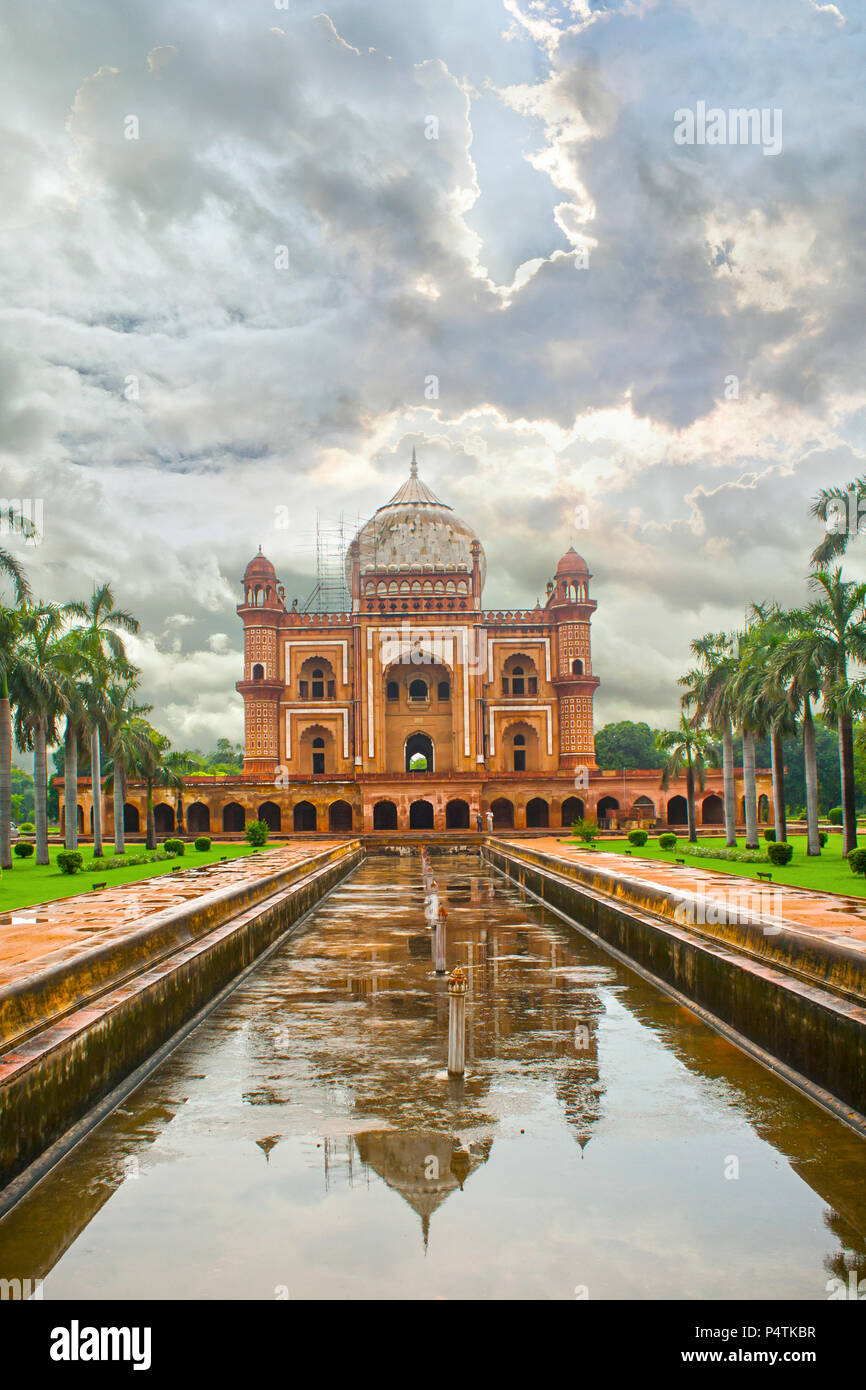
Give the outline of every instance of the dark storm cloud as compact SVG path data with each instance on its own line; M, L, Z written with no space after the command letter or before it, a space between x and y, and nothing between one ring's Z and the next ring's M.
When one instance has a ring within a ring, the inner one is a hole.
M427 482L480 532L488 554L490 605L531 605L570 543L589 559L600 604L595 637L602 717L635 699L664 717L695 630L734 623L752 596L797 601L815 532L806 510L815 487L863 472L863 27L857 19L803 1L581 4L339 2L326 16L299 0L288 11L229 3L90 4L26 8L4 20L14 80L4 95L0 167L0 454L5 492L45 496L46 536L29 560L38 588L65 599L109 575L145 625L140 661L171 736L197 741L240 730L236 604L243 565L261 541L293 595L313 586L315 517L368 516L402 481L413 441ZM783 152L675 145L673 111L697 103L783 109ZM292 514L290 533L276 524L280 507Z

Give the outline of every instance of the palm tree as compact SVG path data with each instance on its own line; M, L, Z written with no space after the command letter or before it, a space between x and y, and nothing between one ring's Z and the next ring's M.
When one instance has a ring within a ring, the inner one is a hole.
M667 761L662 771L660 786L667 791L671 781L679 778L684 764L686 768L689 842L697 843L695 796L695 783L703 791L705 783L705 773L708 767L717 767L719 760L717 747L708 731L694 727L692 722L683 713L677 730L659 732L656 737L656 748L667 756Z
M818 657L818 638L811 626L806 613L800 610L786 614L787 636L770 657L773 679L784 689L793 722L802 714L802 740L806 794L807 836L807 856L820 855L818 812L818 778L813 713L813 705L820 697L822 685L822 671Z
M729 847L736 846L736 808L732 721L734 710L731 694L738 667L736 649L737 635L720 632L708 634L691 642L691 651L702 662L700 667L679 680L686 692L681 703L687 708L694 705L692 727L699 727L705 722L716 737L721 736L726 843Z
M778 676L773 660L774 654L784 644L789 627L789 615L783 614L777 605L753 605L744 654L744 666L741 680L738 685L751 728L762 737L769 734L771 747L771 763L774 817L777 839L784 842L787 837L785 801L785 774L782 735L796 733L796 726L791 714L787 691Z
M0 867L7 869L12 867L11 843L11 782L12 726L8 678L13 663L19 630L17 611L0 604ZM23 570L16 558L5 549L0 549L0 578L11 581L17 606L30 600L31 591ZM16 525L13 512L7 516L7 526L23 531L23 525Z
M184 785L184 775L190 772L190 760L188 754L182 751L170 751L165 760L165 766L178 777L175 786L176 790L175 807L176 829L181 835L185 832L183 795Z
M843 580L841 568L837 567L833 572L821 568L810 576L809 585L818 595L805 612L815 636L814 656L822 672L822 693L825 718L834 720L838 730L843 820L843 854L847 855L857 844L853 749L853 717L863 709L863 694L859 683L850 683L848 675L848 660L863 662L866 656L866 585Z
M40 604L23 607L21 615L22 641L17 652L11 683L11 691L15 706L15 733L19 748L33 750L36 841L36 864L46 865L50 862L47 837L47 746L57 738L56 720L66 707L63 675L57 663L59 638L64 622L63 610L55 605Z
M87 663L82 647L82 637L79 629L64 634L59 643L56 663L62 677L66 709L64 743L65 848L74 851L78 844L78 767L79 744L87 725L87 712L81 679L87 674Z
M152 850L156 849L156 836L153 803L153 786L177 787L181 780L180 775L166 764L170 749L170 741L143 720L136 720L136 726L140 740L136 761L136 771L146 784L147 792L146 847Z
M106 727L107 711L105 693L113 673L128 666L125 649L119 632L137 633L140 624L129 612L115 608L113 591L107 582L94 589L88 602L69 605L69 611L82 620L82 649L86 655L89 667L89 677L84 686L84 691L91 733L91 774L94 826L94 858L103 854L102 838L101 731Z
M829 526L825 536L812 553L811 564L821 569L845 553L851 536L858 533L860 508L866 497L866 475L855 479L844 489L837 487L820 489L814 498L810 507L810 513Z
M129 698L137 687L140 673L130 666L126 673L126 679L113 685L108 693L108 718L107 723L113 778L114 854L124 854L125 846L124 815L125 792L128 775L134 768L141 751L141 731L139 725L143 717L151 711L152 706L138 705Z

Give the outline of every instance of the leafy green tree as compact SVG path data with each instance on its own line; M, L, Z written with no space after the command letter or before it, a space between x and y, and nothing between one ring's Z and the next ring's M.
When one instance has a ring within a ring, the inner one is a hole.
M10 773L10 777L12 808L12 818L16 823L33 821L35 813L34 780L32 776L22 769L12 766Z
M222 738L217 741L215 752L208 756L208 762L215 769L217 765L228 772L242 770L243 764L243 747L239 744L234 744L226 738Z
M660 768L664 762L655 744L655 733L647 723L625 720L605 725L595 734L595 746L596 760L599 768L609 770L652 768Z

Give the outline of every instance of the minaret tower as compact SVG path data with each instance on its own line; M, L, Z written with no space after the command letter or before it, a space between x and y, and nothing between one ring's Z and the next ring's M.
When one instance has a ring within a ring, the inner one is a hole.
M592 673L590 623L597 604L589 595L590 572L584 559L571 547L557 566L555 579L550 587L546 608L555 623L555 650L553 683L556 691L559 709L560 749L560 769L595 768L593 713L593 695L600 682Z
M250 561L243 576L244 598L237 610L244 623L245 639L244 678L235 685L245 702L245 738L244 771L272 779L279 764L279 701L284 689L279 667L278 633L285 610L283 586L278 583L275 569L259 548L257 555Z

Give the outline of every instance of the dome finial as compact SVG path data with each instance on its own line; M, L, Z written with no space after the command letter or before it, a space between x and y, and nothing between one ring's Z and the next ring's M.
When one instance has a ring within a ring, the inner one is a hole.
M415 446L413 444L412 453L412 457L410 467L410 476L417 477L418 473L418 465L417 463Z

